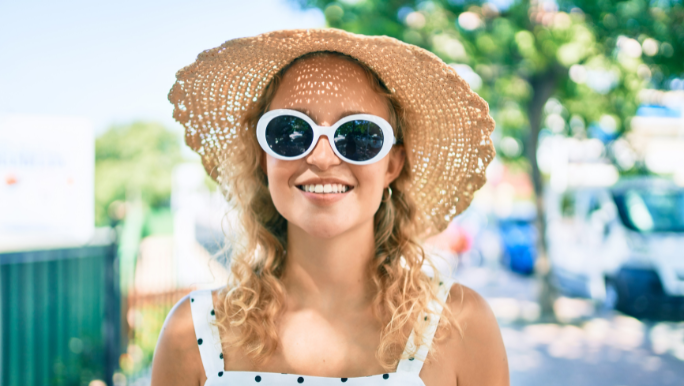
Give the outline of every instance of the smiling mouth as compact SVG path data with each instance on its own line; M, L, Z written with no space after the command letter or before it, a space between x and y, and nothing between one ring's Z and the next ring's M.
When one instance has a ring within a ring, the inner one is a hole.
M341 184L311 184L309 185L297 185L297 189L307 192L323 194L345 193L353 189L353 187Z

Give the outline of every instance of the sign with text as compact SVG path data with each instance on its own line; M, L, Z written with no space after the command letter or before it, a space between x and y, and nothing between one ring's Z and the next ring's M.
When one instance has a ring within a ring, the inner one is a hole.
M91 239L94 229L94 132L88 121L79 118L0 115L0 251L25 250L81 245Z

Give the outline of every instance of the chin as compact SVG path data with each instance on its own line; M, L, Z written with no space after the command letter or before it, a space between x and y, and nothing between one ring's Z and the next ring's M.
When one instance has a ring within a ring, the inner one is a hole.
M299 224L295 224L299 227L310 236L323 239L328 239L333 238L347 231L348 228L340 226L340 224L322 224L310 223L303 226Z

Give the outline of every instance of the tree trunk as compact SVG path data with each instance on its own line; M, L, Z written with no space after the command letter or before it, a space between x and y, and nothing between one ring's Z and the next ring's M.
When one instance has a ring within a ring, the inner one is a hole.
M545 234L546 230L545 223L545 217L543 183L537 160L537 153L538 139L542 124L543 110L546 103L555 91L562 69L556 64L543 73L538 74L529 79L533 91L533 95L527 106L530 130L525 146L525 154L530 164L530 172L535 194L535 201L537 212L537 227L539 231L538 252L538 262L535 269L541 285L539 296L539 300L541 311L541 320L546 321L552 321L556 319L553 310L553 303L555 296L550 281L550 268L547 253Z

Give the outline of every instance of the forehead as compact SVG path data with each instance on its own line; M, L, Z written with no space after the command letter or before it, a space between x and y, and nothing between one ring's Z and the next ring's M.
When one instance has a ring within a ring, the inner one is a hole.
M387 104L384 96L379 94L375 91L365 70L359 65L347 59L332 55L325 55L303 59L296 62L286 71L271 104L271 109L284 108L296 109L304 111L315 120L325 122L338 119L349 112L379 115L387 119L388 111Z

